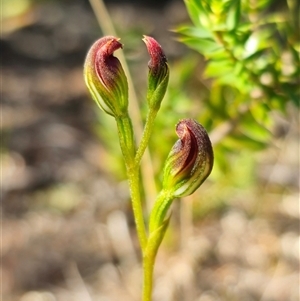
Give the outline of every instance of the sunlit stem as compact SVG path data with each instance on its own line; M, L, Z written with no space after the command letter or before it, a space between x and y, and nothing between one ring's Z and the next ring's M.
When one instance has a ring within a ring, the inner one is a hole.
M135 163L135 147L133 131L132 124L129 116L127 114L126 116L116 117L118 131L120 144L126 167L130 190L133 212L137 230L138 237L142 252L143 254L147 244L147 234L145 226L141 196L140 182L139 169L139 165Z
M150 137L152 133L154 122L155 119L157 114L157 110L153 110L151 107L148 112L146 121L142 137L136 154L135 161L136 165L140 164L142 157L148 145Z
M143 269L144 273L143 286L143 297L142 301L152 301L153 273L156 256L160 245L163 239L169 223L169 218L166 218L167 213L174 198L170 192L163 190L158 196L156 200L153 208L151 212L149 224L150 226L149 231L149 235L147 247L143 255Z
M127 171L129 183L130 193L131 194L132 206L135 221L140 245L141 246L142 254L144 254L147 244L147 234L145 226L141 196L140 187L139 167L135 167L132 169Z
M150 301L152 300L153 280L153 273L155 261L155 256L148 256L146 254L143 258L143 297L142 301Z

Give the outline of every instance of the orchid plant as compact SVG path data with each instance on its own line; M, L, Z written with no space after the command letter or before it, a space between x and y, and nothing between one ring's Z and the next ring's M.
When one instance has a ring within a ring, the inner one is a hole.
M141 140L137 146L134 130L128 109L129 98L127 78L119 60L113 55L115 51L123 47L119 39L113 36L105 36L96 41L89 50L84 65L84 76L85 82L92 97L100 108L115 119L118 130L119 141L126 168L130 191L132 206L143 262L143 301L152 301L153 271L157 252L167 230L170 218L169 209L174 199L192 194L205 180L211 172L213 165L213 150L207 131L194 119L182 119L176 126L176 132L179 138L175 143L167 157L163 171L162 189L155 200L154 205L149 217L145 217L142 202L140 174L140 168L141 160L149 142L155 118L159 110L168 85L169 75L169 66L162 48L154 38L147 36L143 38L150 56L147 94L148 112Z

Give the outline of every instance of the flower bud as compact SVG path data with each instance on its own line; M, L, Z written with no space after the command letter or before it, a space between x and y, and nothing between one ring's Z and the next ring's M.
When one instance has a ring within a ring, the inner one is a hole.
M100 107L102 109L107 113L115 117L120 116L127 112L128 106L128 85L126 76L120 62L113 54L117 49L122 48L122 45L117 38L110 36L105 36L95 42L90 49L87 55L84 66L84 76L85 82L90 92L92 97Z
M213 165L213 151L211 143L206 130L199 123L192 119L184 119L179 122L176 127L176 132L179 138L171 150L166 161L164 170L163 187L164 191L169 191L175 197L187 196L191 194L201 185L211 172Z
M148 78L148 84L147 99L149 107L153 107L156 110L158 110L167 88L169 77L169 68L167 63L167 59L162 49L162 48L154 38L146 36L144 36L143 41L145 42L148 52L150 56L150 60L148 64L149 69Z

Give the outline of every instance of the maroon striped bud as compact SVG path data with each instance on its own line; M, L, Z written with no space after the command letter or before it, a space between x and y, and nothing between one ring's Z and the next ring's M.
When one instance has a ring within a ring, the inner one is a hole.
M84 66L84 74L85 82L90 92L92 97L100 107L102 109L107 113L114 116L120 116L127 112L128 106L128 85L126 76L120 62L117 58L113 56L113 52L123 47L117 38L110 36L105 36L95 42L90 49L87 55Z
M149 69L148 78L148 86L147 97L148 105L156 110L158 110L167 88L169 77L169 68L167 63L167 59L159 43L153 38L145 35L143 41L145 42L148 52L150 56L150 60L148 64Z
M208 135L205 129L196 121L192 119L184 119L179 122L176 127L176 132L179 138L171 150L167 159L164 170L163 187L164 191L171 191L171 194L175 197L187 196L193 193L205 180L211 172L213 165L213 149Z

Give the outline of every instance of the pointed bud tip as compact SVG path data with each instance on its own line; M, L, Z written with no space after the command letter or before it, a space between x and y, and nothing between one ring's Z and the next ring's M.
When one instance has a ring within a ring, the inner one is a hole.
M167 59L161 46L154 38L144 35L143 41L145 42L148 52L150 56L150 60L148 63L149 72L148 75L148 84L147 99L149 106L153 108L154 110L158 110L160 106L162 100L165 95L168 84L169 76L169 67L167 63Z
M123 45L124 44L120 43L120 38L111 37L111 38L108 42L107 44L109 49L112 52L109 54L113 54L113 52L119 49L123 49Z
M156 68L158 64L166 63L167 61L167 59L160 44L152 37L144 35L142 40L143 40L146 45L147 49L151 59L149 63L149 68L153 67L152 66Z

